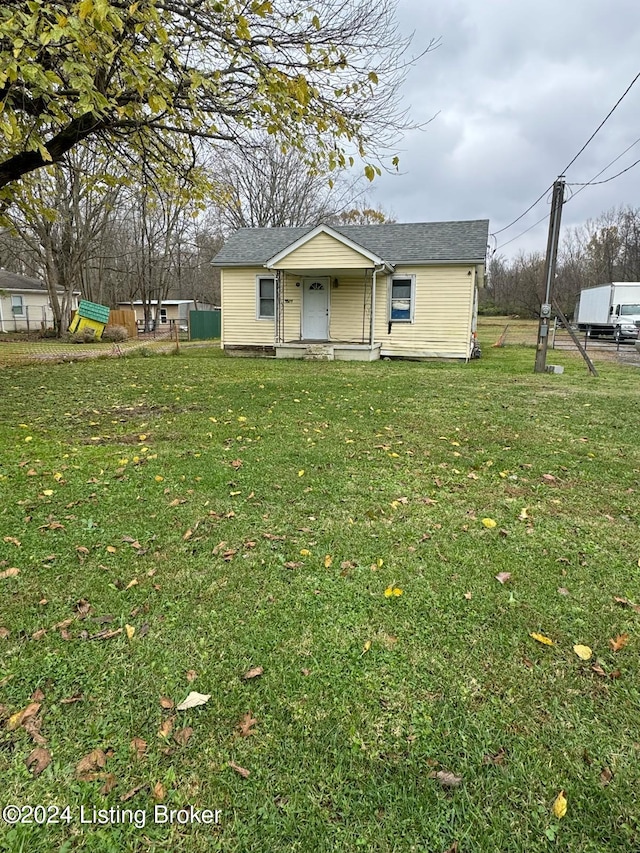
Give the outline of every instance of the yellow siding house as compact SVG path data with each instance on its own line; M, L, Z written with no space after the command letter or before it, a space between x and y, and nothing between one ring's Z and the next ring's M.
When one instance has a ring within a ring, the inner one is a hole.
M383 357L469 359L476 354L477 291L483 280L489 220L350 226L328 226L285 228L245 228L233 233L213 263L221 269L222 347L231 355L259 354L283 358L346 359L374 360Z

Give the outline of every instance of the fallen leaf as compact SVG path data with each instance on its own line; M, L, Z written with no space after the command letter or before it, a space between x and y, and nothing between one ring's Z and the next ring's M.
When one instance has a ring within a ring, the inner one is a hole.
M94 635L88 637L89 640L105 640L113 638L121 634L123 629L121 628L110 630L106 629Z
M135 627L128 624L126 624L125 627L125 631L128 639L131 640L134 636L136 631Z
M147 749L147 742L143 739L138 737L134 737L130 743L130 749L134 752L137 759L141 759Z
M198 675L196 671L191 669L186 672L186 678L188 682L191 682L197 679Z
M300 561L288 561L284 563L284 567L290 569L297 569L299 568L304 564Z
M117 784L117 779L114 773L111 773L104 775L104 783L100 789L100 793L103 795L109 794Z
M165 696L161 696L159 701L162 708L166 710L171 710L174 706L174 701L170 698Z
M78 615L79 619L83 619L87 617L91 610L91 606L89 602L84 599L80 599L75 603L74 609ZM66 625L62 627L69 627Z
M601 784L605 787L609 785L613 778L613 773L609 767L605 766L602 770L600 774L600 780Z
M472 593L469 591L468 591L464 593L464 598L467 600L471 600L472 598Z
M10 568L0 572L0 579L4 579L8 578L15 577L20 573L20 569L15 567Z
M94 749L80 760L76 766L76 777L83 781L92 781L94 777L93 774L97 771L103 770L106 765L107 758L102 749Z
M175 732L173 736L174 740L181 746L185 746L193 734L195 730L191 727L185 727Z
M561 587L557 589L557 591L560 595L567 596L569 595L569 591L566 587Z
M463 779L451 772L442 770L441 771L433 772L429 774L431 778L435 778L443 787L450 788L459 787L462 783Z
M246 737L255 734L254 728L257 723L257 719L253 718L250 712L244 715L237 727L241 737Z
M257 666L250 669L242 676L243 680L249 680L258 677L262 675L264 671L261 666Z
M567 809L567 800L564 791L560 791L553 804L552 810L554 815L557 819L562 819L566 815Z
M32 634L31 638L36 641L41 639L46 635L47 631L46 629L42 628L43 629L39 629Z
M498 752L492 755L486 753L483 757L483 764L488 765L494 765L498 766L503 764L506 757L506 750L502 746L498 751Z
M242 467L243 463L241 459L235 459L230 463L231 467L237 470Z
M168 738L172 731L173 727L173 718L166 718L162 723L158 731L158 736L164 738Z
M509 581L512 576L510 572L500 572L494 577L499 583L504 584Z
M38 777L47 766L51 763L52 757L48 750L41 747L36 747L25 760L26 767L32 774L34 778Z
M388 598L401 596L403 594L403 590L401 588L390 586L385 589L384 594L385 597Z
M593 672L594 671L598 676L603 677L607 677L607 673L606 672L600 664L597 663L591 666Z
M138 793L142 790L148 788L148 783L143 783L131 789L127 792L121 796L120 801L125 802L131 799Z
M614 601L621 606L630 608L636 612L640 614L640 605L635 604L625 598L614 596Z
M0 627L0 639L8 639L10 636L10 630L4 627Z
M227 765L245 779L249 777L250 771L238 765L235 762L231 761Z
M37 688L30 697L33 702L41 702L45 699L45 695L41 689Z
M546 481L551 483L556 481L556 477L553 475L547 473L542 475L542 479Z
M151 792L154 799L158 802L160 802L165 799L166 793L165 789L162 783L158 781L153 787Z
M176 708L177 711L187 710L207 703L210 698L210 694L203 694L192 691L188 695Z
M23 709L10 716L7 724L7 728L9 731L13 731L24 725L28 720L36 716L39 712L42 704L38 702L32 702Z
M83 701L84 697L80 694L77 694L68 698L64 698L60 700L60 704L72 704Z
M310 556L311 552L307 549L305 548L300 550L300 555L304 557Z
M549 638L541 634L535 633L530 633L530 635L533 639L542 644L549 646L553 646L554 642Z
M302 670L301 668L301 673L305 676L309 676L311 671L307 668L303 668Z
M368 652L370 649L372 644L371 640L368 640L364 643L363 648L363 654Z
M573 650L580 659L584 661L590 660L592 656L592 649L587 646L578 644L573 646Z
M530 518L527 507L524 507L521 511L519 515L519 519L521 520L525 520Z
M327 554L324 559L324 567L326 568L330 568L332 564L333 560L331 556Z
M16 538L12 536L4 536L2 540L6 543L13 544L17 547L21 547L21 542Z
M494 519L487 517L482 519L482 522L483 526L489 529L495 528L497 525L497 523Z
M610 638L609 640L609 644L613 652L617 652L625 646L626 646L629 640L629 635L626 633L617 635L616 639Z
M137 585L138 585L139 581L135 578L134 578L126 585L125 590L128 590L133 587Z
M113 554L117 553L117 548L113 546L109 545L110 546L106 546L106 551L111 554Z
M459 842L455 841L454 842L444 853L458 853L458 843Z

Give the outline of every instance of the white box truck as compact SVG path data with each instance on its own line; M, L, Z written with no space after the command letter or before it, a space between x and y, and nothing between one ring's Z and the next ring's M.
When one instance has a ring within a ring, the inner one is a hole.
M636 340L640 331L640 282L614 282L588 288L581 291L575 313L574 322L578 329L593 337L602 336L612 336L617 341L625 339Z

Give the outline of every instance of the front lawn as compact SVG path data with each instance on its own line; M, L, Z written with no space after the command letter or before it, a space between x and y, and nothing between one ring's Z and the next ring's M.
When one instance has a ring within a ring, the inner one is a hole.
M625 853L640 848L640 678L640 567L639 377L637 369L602 364L593 379L578 358L554 352L564 375L533 375L533 348L492 349L487 339L482 360L466 365L410 362L326 363L224 358L218 350L183 350L181 354L5 368L0 374L2 389L0 488L0 806L47 807L31 818L58 817L58 824L0 825L0 851L150 851L251 853L357 851ZM153 822L155 805L165 810L219 809L218 824ZM176 710L192 690L211 698L195 708ZM566 816L554 805L561 791L567 799Z

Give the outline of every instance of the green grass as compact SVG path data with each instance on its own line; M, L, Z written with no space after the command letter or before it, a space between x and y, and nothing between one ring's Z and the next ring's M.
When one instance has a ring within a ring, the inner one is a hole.
M0 851L303 851L447 851L457 840L459 853L482 851L628 851L640 848L639 615L614 603L614 595L640 602L640 450L638 444L638 370L603 364L595 380L574 356L553 353L564 375L534 375L531 347L492 348L486 339L483 359L466 365L410 362L324 363L226 359L216 350L185 350L178 356L8 367L1 373L0 530L0 560L0 571L17 566L20 575L0 580L0 625L10 632L0 643L0 701L6 716L26 707L37 688L44 694L39 718L53 762L34 780L24 764L34 745L26 729L0 728L0 804L71 806L70 825L0 827ZM161 782L167 806L221 809L220 826L80 825L79 807L153 809L152 787ZM77 761L98 747L116 786L103 795L104 779L78 780ZM212 696L206 705L186 712L164 711L159 697L181 701L192 689ZM186 746L157 736L166 718L194 730ZM432 775L443 769L463 778L460 787L445 790ZM554 818L551 804L563 789L569 802L565 819ZM257 720L253 736L240 737L237 723L248 712ZM137 631L105 640L84 638L128 625ZM576 642L593 648L593 660L582 663L571 649ZM134 736L147 741L146 753L137 760L129 747ZM608 640L626 632L629 644L614 654ZM262 677L243 682L241 676L253 665L265 668ZM534 642L531 631L551 637L552 648ZM53 626L74 616L66 638ZM80 599L92 605L84 620L75 611ZM617 678L601 677L590 668L597 662ZM251 772L246 780L229 767L230 760ZM493 577L503 570L513 575L504 587ZM402 596L384 597L389 584L403 590ZM125 803L120 797L139 785L146 786ZM608 786L600 780L605 767L614 774Z

